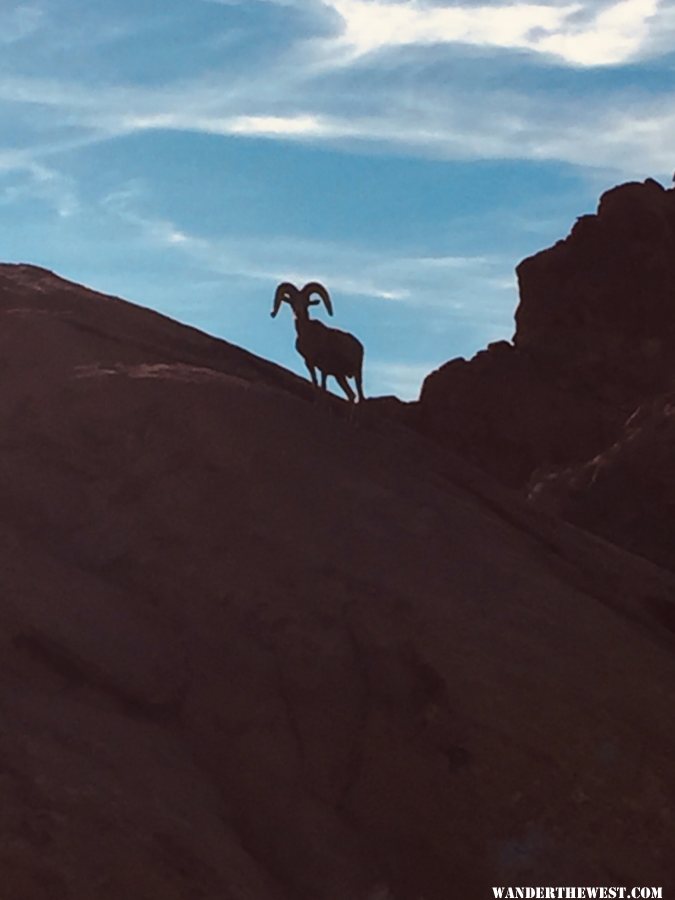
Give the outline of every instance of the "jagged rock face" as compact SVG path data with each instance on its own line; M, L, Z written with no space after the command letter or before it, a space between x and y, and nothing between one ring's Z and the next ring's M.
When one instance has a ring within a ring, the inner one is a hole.
M540 507L601 535L619 545L672 569L675 565L673 538L675 534L675 477L673 463L675 459L675 394L658 398L637 411L626 423L618 439L612 446L582 465L549 472L535 472L528 490L531 501Z
M85 290L31 267L0 267L0 568L4 576L0 596L0 885L10 900L440 900L489 897L491 885L564 883L671 884L675 745L673 627L661 610L672 609L675 580L665 573L532 510L453 457L395 423L352 420L316 402L305 382L238 349L129 304Z
M652 180L642 183L628 183L604 193L596 215L581 216L567 239L524 261L517 268L521 299L516 314L515 346L536 358L542 364L562 371L582 367L599 376L604 372L609 380L648 391L658 389L673 368L670 358L675 342L675 191L666 191Z
M542 370L533 359L502 341L477 354L471 361L453 360L426 379L420 401L419 420L423 429L476 465L508 484L516 487L526 483L532 471L544 462L553 465L586 458L600 447L605 446L613 434L613 417L599 415L603 400L600 386L583 384L578 373L556 377L549 371Z
M510 485L523 486L538 465L580 463L607 447L617 436L624 421L643 401L669 388L675 371L675 194L650 180L644 183L628 183L603 194L596 214L580 217L568 238L518 265L520 296L513 347L505 342L492 346L469 361L455 360L430 375L424 384L420 400L420 420L424 429Z

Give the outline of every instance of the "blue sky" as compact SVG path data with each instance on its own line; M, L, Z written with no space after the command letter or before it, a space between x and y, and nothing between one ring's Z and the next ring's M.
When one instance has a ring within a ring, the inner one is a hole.
M511 336L517 296L513 269L521 258L565 236L577 215L594 210L599 192L622 180L654 177L668 185L675 163L675 5L656 0L449 3L415 0L110 0L104 5L82 0L5 0L0 9L0 222L3 238L2 260L43 264L64 276L152 307L304 373L295 351L291 313L269 318L276 282L323 280L334 298L336 326L354 331L366 344L366 391L415 398L424 375L450 357L471 355L491 340Z

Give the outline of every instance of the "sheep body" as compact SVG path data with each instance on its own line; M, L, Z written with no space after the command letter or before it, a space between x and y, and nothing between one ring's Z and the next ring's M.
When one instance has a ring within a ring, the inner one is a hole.
M364 348L360 341L348 332L329 327L317 320L295 320L297 337L295 347L298 353L304 358L307 365L314 367L326 375L353 377L361 376L364 353Z

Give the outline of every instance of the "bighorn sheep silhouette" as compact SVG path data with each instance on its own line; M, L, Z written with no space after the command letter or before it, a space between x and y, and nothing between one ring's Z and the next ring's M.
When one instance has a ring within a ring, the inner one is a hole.
M352 404L355 400L355 394L347 380L350 376L354 378L360 403L364 400L362 385L362 375L364 348L360 341L350 333L326 326L322 322L310 319L308 307L317 305L321 302L310 298L316 293L324 303L329 314L333 315L332 303L325 287L317 282L310 282L301 289L289 282L283 282L277 287L271 316L275 317L284 301L289 303L294 313L297 337L295 348L304 359L314 385L318 387L316 370L321 371L321 387L325 392L327 377L332 374Z

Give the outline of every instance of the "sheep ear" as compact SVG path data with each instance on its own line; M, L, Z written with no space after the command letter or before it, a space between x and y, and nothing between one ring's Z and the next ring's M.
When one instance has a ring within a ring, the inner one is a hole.
M308 305L313 306L320 305L321 301L317 300L310 300Z

